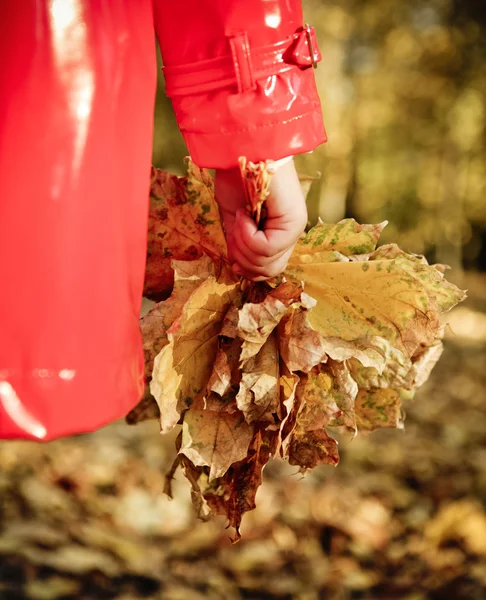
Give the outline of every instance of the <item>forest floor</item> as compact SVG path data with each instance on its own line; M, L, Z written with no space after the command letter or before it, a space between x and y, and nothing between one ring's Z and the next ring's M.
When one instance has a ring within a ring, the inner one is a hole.
M232 546L223 519L204 523L194 519L188 486L180 474L176 476L174 501L163 496L164 476L174 457L174 436L161 437L155 420L131 428L121 421L97 432L41 445L24 442L0 442L0 598L4 600L105 599L222 600L265 599L326 600L484 600L486 591L486 299L481 297L453 311L444 355L428 383L406 407L405 429L381 431L367 437L340 440L341 460L339 467L320 467L304 478L286 463L273 461L265 471L265 481L257 497L258 508L244 517L241 542Z

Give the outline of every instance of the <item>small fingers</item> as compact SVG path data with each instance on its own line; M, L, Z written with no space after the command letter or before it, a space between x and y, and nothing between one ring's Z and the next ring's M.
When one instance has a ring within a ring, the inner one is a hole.
M263 266L255 265L253 261L249 260L238 248L234 248L233 255L233 259L235 263L233 266L233 271L238 275L243 276L254 281L260 281L280 275L285 269L293 249L292 247L284 252L279 257Z
M256 226L252 218L244 211L237 211L234 227L234 231L236 243L241 247L246 247L252 253L261 257L272 259L278 254L286 250L297 241L304 230L307 222L307 216L305 212L301 218L296 218L292 220L288 220L284 217L280 218L270 219L266 222L264 230L259 230Z
M235 230L231 236L227 236L229 257L232 259L236 250L251 264L257 267L265 267L283 256L290 249L287 247L273 255L269 257L260 255L253 251L243 243L237 230Z

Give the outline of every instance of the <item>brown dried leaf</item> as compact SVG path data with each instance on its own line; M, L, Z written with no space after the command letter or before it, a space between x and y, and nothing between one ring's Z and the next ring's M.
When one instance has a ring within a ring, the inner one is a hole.
M336 466L339 462L339 458L338 445L336 440L328 435L325 429L321 429L303 433L301 432L294 432L288 449L289 463L295 466L299 466L302 472L315 467L321 464L330 464Z
M278 330L280 355L290 371L299 371L308 372L316 365L327 360L327 355L323 337L309 325L308 320L309 311L298 308L292 310L282 319Z
M219 347L212 372L207 387L208 393L213 392L222 397L229 392L231 387L239 384L241 377L241 373L239 367L242 341L238 339L233 339L229 341L220 341Z
M234 465L226 478L224 487L228 498L224 504L230 527L234 527L237 535L233 541L238 541L241 537L239 530L243 514L256 508L255 499L256 493L263 480L263 469L275 449L276 436L269 432L256 431L248 451L246 459Z
M327 370L317 370L316 370L301 378L299 385L297 387L297 396L303 398L303 405L298 417L297 423L298 427L302 432L320 429L328 425L330 421L340 416L341 410L336 401L336 388L334 378Z
M126 422L131 425L148 420L160 418L160 410L155 400L151 394L148 386L145 386L144 395L140 401L126 416Z
M182 444L180 452L188 457L195 466L210 466L209 482L224 475L232 464L245 458L252 438L253 427L247 424L241 413L229 413L224 411L216 412L192 408L184 414L182 434Z
M240 358L242 363L258 353L269 336L287 312L292 304L299 302L302 292L302 287L299 282L295 280L281 284L267 295L262 303L246 303L239 309L236 331L236 335L244 341Z
M288 444L288 440L296 425L296 419L300 403L295 407L296 392L298 384L300 380L299 376L294 373L290 372L282 359L280 362L280 377L279 381L280 387L280 398L281 410L284 414L279 429L278 434L277 451L283 458L286 454Z
M336 465L339 461L339 455L336 441L327 434L325 427L332 421L341 417L342 412L336 401L336 387L334 376L325 370L314 369L310 374L302 376L296 390L296 395L298 406L294 427L287 435L287 441L283 446L283 456L288 455L290 464L300 466L302 471L323 463Z
M208 480L208 469L203 467L196 467L185 455L179 455L176 460L180 459L180 464L183 472L186 478L191 484L191 498L197 517L206 522L213 514L213 512L204 496L210 488Z
M257 355L247 361L242 369L242 375L239 389L236 399L238 409L242 411L248 423L256 421L275 423L274 415L279 412L280 397L279 380L279 361L276 335L271 334Z
M249 162L244 156L239 159L240 170L245 190L245 194L248 202L247 208L248 212L253 218L258 225L261 219L263 205L270 193L270 187L271 175L267 167L270 163L261 161L257 163Z

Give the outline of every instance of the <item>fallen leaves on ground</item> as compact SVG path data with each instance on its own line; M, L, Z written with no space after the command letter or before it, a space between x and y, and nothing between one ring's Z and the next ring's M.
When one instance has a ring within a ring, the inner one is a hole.
M156 297L157 265L170 257L187 260L173 260L174 284L171 296L158 304L141 321L149 387L160 411L161 431L166 434L179 424L183 425L179 454L170 476L179 465L192 484L192 498L200 516L207 517L209 513L226 515L238 538L242 514L253 508L263 469L271 456L286 459L304 473L320 464L339 464L338 444L332 435L333 429L355 433L383 428L402 428L402 404L427 378L441 353L443 330L442 315L463 299L465 294L445 280L443 265L429 265L424 258L404 252L394 244L376 248L384 224L362 226L350 218L333 225L320 222L297 243L285 274L268 282L254 283L237 278L229 268L224 237L210 175L190 163L187 177L179 179L155 170L152 179L152 203L149 233L150 292ZM267 163L254 164L240 161L249 202L248 209L257 222L264 218L271 171ZM129 415L132 423L150 414L148 391L139 407Z
M0 598L7 600L130 599L207 600L360 599L469 600L483 598L486 584L485 524L486 470L486 396L485 347L447 339L444 355L414 403L408 403L406 431L380 430L371 435L340 436L340 468L315 467L304 480L283 460L270 460L265 469L265 482L258 488L261 467L271 447L259 445L260 435L251 446L251 464L246 468L247 486L240 467L228 481L242 484L242 494L234 494L229 508L237 512L256 504L252 491L258 486L257 507L243 518L241 543L231 546L221 518L199 523L191 505L190 485L183 476L184 463L172 483L173 501L163 494L164 476L174 457L174 433L161 437L155 420L130 428L120 421L88 435L70 437L39 445L24 441L0 442ZM291 407L294 377L281 370L281 400ZM233 488L213 487L212 506L218 508L218 494ZM194 466L202 490L208 482L207 473ZM319 382L328 389L329 381Z

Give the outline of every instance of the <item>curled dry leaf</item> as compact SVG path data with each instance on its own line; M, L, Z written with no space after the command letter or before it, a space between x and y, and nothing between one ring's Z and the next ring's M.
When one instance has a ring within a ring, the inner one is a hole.
M384 225L360 225L350 218L332 226L321 222L297 243L285 274L271 281L257 284L236 279L228 268L225 242L210 176L190 163L188 175L184 179L153 171L146 289L154 296L167 294L167 269L175 274L171 297L155 306L141 321L147 378L152 380L141 403L127 417L131 423L153 416L160 418L162 433L182 423L182 435L176 447L179 453L168 479L168 492L175 470L180 467L190 482L192 498L199 517L206 519L212 514L224 514L240 539L239 528L243 514L255 507L255 494L262 481L263 468L271 456L284 458L304 471L321 464L337 465L339 458L337 442L329 435L333 428L342 428L355 433L386 427L402 428L401 400L409 397L426 381L442 350L443 314L464 298L464 293L444 279L444 267L429 265L423 257L408 254L393 244L375 248ZM268 164L241 163L250 213L258 222L264 214L270 179Z
M243 344L241 352L241 361L244 362L257 354L275 328L287 312L292 304L299 303L303 292L301 284L296 281L282 283L268 294L261 303L245 303L237 313L236 328L234 335L243 340Z
M300 309L291 309L282 321L279 331L279 342L281 355L289 370L293 372L297 371L308 372L316 365L327 360L327 356L324 339L320 334L309 325L307 312Z
M248 423L256 421L275 423L274 415L280 414L280 395L278 349L276 335L272 332L256 356L246 361L242 369L241 380L236 398L237 407L244 415Z

